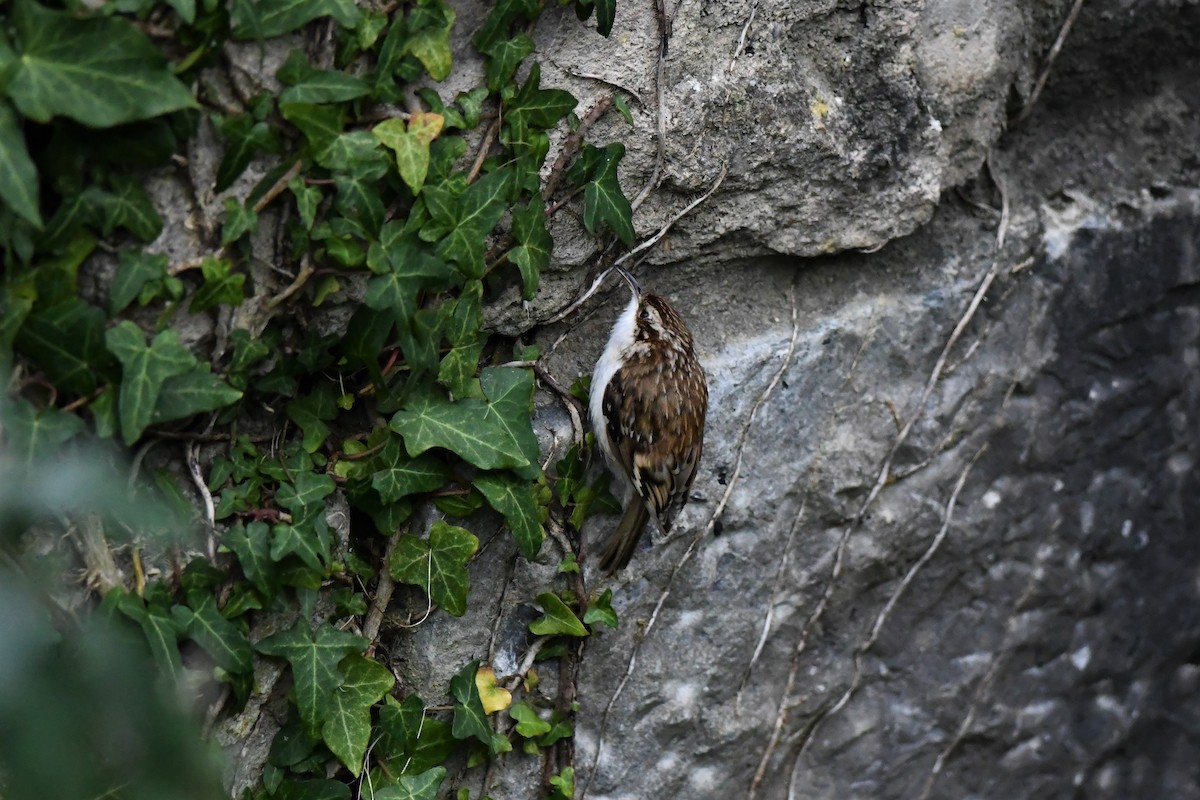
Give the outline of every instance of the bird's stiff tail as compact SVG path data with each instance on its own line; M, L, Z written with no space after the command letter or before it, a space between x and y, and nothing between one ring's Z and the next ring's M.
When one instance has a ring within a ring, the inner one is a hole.
M607 576L624 568L629 562L643 533L648 517L648 511L643 501L635 494L630 500L616 528L608 538L601 556L600 567Z

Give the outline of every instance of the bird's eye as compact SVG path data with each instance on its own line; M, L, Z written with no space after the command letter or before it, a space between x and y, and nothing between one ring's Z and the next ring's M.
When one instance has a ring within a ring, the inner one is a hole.
M640 312L639 316L643 320L649 320L651 316L651 311L647 308L643 308Z

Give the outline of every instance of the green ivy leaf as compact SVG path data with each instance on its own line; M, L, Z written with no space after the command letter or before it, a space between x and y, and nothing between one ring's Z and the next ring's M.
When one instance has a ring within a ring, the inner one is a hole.
M520 19L528 21L536 20L541 11L542 5L538 0L500 0L494 6L479 31L473 36L472 41L476 48L482 52L496 42L506 36L513 23Z
M449 233L438 246L437 255L447 261L458 265L467 277L482 278L485 267L483 256L487 236L499 221L507 208L513 187L513 173L511 169L503 168L489 174L469 187L457 199L453 214L453 226Z
M456 98L456 102L461 109L466 129L474 129L479 123L482 115L483 105L489 94L487 87L477 87L468 92L460 92Z
M602 225L606 226L628 246L632 246L634 238L632 223L632 209L619 184L617 177L617 167L625 152L624 145L615 141L604 148L604 159L592 179L585 185L584 204L584 224L589 233L597 235Z
M306 230L311 230L315 221L317 211L323 196L319 187L306 185L303 178L297 176L289 181L288 186L296 200L298 212Z
M281 782L275 793L271 795L271 800L351 800L351 788L339 781L331 779L303 780L288 779Z
M44 409L39 412L29 401L18 399L5 407L4 421L6 441L5 449L18 464L28 466L43 458L48 458L59 454L61 445L83 432L85 427L82 419L76 415L51 408Z
M487 338L477 332L472 338L460 344L454 345L441 361L438 372L438 380L449 389L454 396L463 397L473 393L473 378Z
M272 527L271 558L277 562L283 561L289 554L298 557L314 574L324 575L325 571L323 563L329 560L327 537L321 535L327 531L323 524L305 526L281 523Z
M277 37L298 29L314 19L325 16L331 16L344 28L353 30L358 24L362 14L352 0L256 0L251 6L256 17L252 19L250 14L240 11L234 15L233 35L240 39L267 39Z
M438 790L447 775L445 767L438 766L417 775L402 775L395 784L383 787L374 793L375 800L436 800Z
M257 643L256 649L263 654L286 659L291 664L294 681L294 696L301 719L309 735L315 738L320 730L325 700L342 685L345 677L338 665L346 656L363 653L369 642L362 637L341 631L329 624L322 624L314 632L302 618L290 629L273 635Z
M155 660L161 670L174 678L182 672L182 662L178 646L178 642L182 631L167 609L157 605L148 607L137 594L123 593L117 603L117 609L141 626Z
M200 264L205 283L195 294L190 305L190 312L197 313L206 311L220 304L235 306L240 304L244 299L244 289L245 275L233 272L234 264L229 260L206 256Z
M388 172L389 162L379 140L371 132L364 130L356 130L337 135L323 150L315 154L317 163L329 169L361 180L374 181L382 177Z
M265 152L277 152L279 148L279 141L274 129L266 122L257 120L250 113L236 116L216 119L217 128L225 142L225 151L217 171L214 191L218 193L225 191L243 172L256 155Z
M5 94L25 116L44 124L57 115L67 116L92 128L104 128L197 106L189 90L173 76L157 47L123 17L78 18L71 14L46 9L32 0L14 0L11 19L21 55L0 60L0 72L6 73Z
M453 285L457 276L454 270L440 259L400 237L400 226L389 222L381 233L379 241L371 244L367 257L367 266L377 275L369 282L364 302L368 307L378 310L396 310L406 317L414 313L418 292L423 289L444 289Z
M439 520L431 527L428 541L406 535L399 537L389 567L392 577L396 580L422 587L436 604L455 617L465 614L469 583L466 565L478 548L478 539L468 531Z
M549 130L574 109L578 102L569 92L555 89L545 90L540 89L540 66L536 63L531 67L528 78L506 110L506 121L519 129Z
M137 440L152 420L158 396L166 379L190 371L196 364L196 358L180 344L176 332L168 329L158 334L149 347L145 343L145 334L136 324L124 320L106 333L107 347L122 364L123 372L118 403L122 436L127 446Z
M433 80L439 82L449 76L452 64L452 53L450 45L450 34L457 12L440 2L435 5L439 7L442 24L429 27L422 26L412 32L404 45L403 52L411 53L424 67Z
M345 109L341 106L326 106L311 104L295 104L281 103L280 112L284 118L303 133L313 153L319 153L325 150L342 132L345 122Z
M549 266L553 243L545 224L545 205L539 194L533 198L525 205L514 209L512 231L513 236L519 244L508 255L509 259L518 266L522 278L524 299L531 300L535 296L539 286L540 272Z
M612 594L612 588L607 588L602 595L590 604L584 615L583 622L587 625L593 625L598 622L606 625L611 628L617 628L619 623L617 615L611 606Z
M276 491L276 502L292 513L294 521L298 522L310 519L324 511L325 505L325 498L334 492L336 485L330 475L311 471L311 466L301 471L296 471L292 482L282 483Z
M550 800L570 800L575 797L575 788L574 767L568 766L562 769L559 775L551 776L549 780L550 784L555 787L555 796ZM604 0L597 0L597 2L604 2Z
M356 654L347 657L340 665L345 677L340 687L329 695L323 715L322 737L329 748L356 778L360 773L369 742L371 728L371 706L390 690L396 680L391 672L378 662Z
M118 259L118 266L113 279L109 286L108 309L110 316L115 316L125 309L133 300L137 298L147 284L156 281L160 281L167 276L168 260L166 254L147 253L139 250L125 249L120 252Z
M106 319L103 311L75 297L71 301L31 313L16 335L16 344L24 354L33 360L51 382L61 389L81 395L90 394L98 387L112 360L105 346L105 329Z
M319 104L349 101L370 93L370 87L364 79L336 70L320 70L312 67L304 53L299 50L292 50L277 75L280 81L289 87L279 94L279 103L308 103Z
M231 197L224 200L225 217L222 228L221 243L224 248L248 234L252 234L257 230L258 220L257 213L250 207ZM241 298L241 288L239 285L237 297L239 303Z
M112 191L105 191L96 186L85 190L84 197L96 209L101 219L102 230L106 236L118 228L124 228L143 241L150 242L162 232L163 223L143 185L128 176L113 176L110 180Z
M188 373L168 378L163 383L155 405L151 421L155 424L189 417L195 414L223 408L239 400L243 393L212 373L209 364L200 364Z
M0 198L19 216L39 229L43 226L39 208L39 185L37 169L29 154L25 140L15 115L7 102L0 102Z
M493 509L503 515L507 525L514 537L523 556L530 561L536 559L545 536L544 530L538 518L538 508L532 484L506 472L481 473L472 483L481 492Z
M370 237L376 237L383 223L385 211L379 190L378 175L367 174L338 174L334 180L337 193L335 197L334 209L347 218L358 222Z
M262 522L253 522L245 526L238 524L228 530L222 540L223 544L235 553L246 577L265 597L273 597L279 591L279 581L276 566L270 555L271 539L269 526Z
M386 120L375 127L372 132L383 144L394 152L399 174L415 195L420 193L428 171L430 145L442 130L445 120L441 114L426 112L413 113L407 124L400 118Z
M404 765L404 772L414 775L430 770L445 761L457 746L450 725L425 715L425 704L417 694L409 694L402 703L389 696L379 711L379 727L383 735L381 742L382 750L386 757Z
M399 437L391 436L375 462L378 467L371 476L371 484L385 503L393 503L409 495L432 491L442 486L448 478L448 471L441 461L429 455L411 458L405 453Z
M11 361L11 350L13 341L32 310L34 302L37 298L37 291L30 276L26 276L22 279L12 280L0 287L0 361Z
M481 373L481 388L486 400L470 397L452 402L436 390L430 389L417 393L391 418L390 427L403 436L409 453L416 456L436 446L450 450L481 469L496 469L508 467L524 467L537 462L537 442L532 430L529 414L532 400L533 380L531 371L508 367L487 367Z
M534 51L534 41L526 34L519 34L513 38L493 44L482 52L487 58L485 65L486 85L489 91L497 93L506 85L511 82L521 62Z
M475 676L480 662L476 660L469 663L451 679L450 689L452 697L456 700L453 721L453 735L460 740L473 737L486 744L491 745L492 732L487 720L475 680Z
M252 667L252 650L244 633L234 624L223 617L217 608L215 599L211 594L203 593L202 599L193 609L177 604L172 610L172 617L187 636L199 644L221 668L231 673L239 674L251 672Z
M616 8L616 0L595 0L596 7L597 31L603 36L607 37L610 35L615 18Z
M565 603L555 593L547 592L537 596L536 601L544 612L544 616L529 624L529 628L535 635L562 635L584 637L590 635L587 629Z
M334 389L330 384L321 384L309 395L293 399L288 402L286 408L287 415L303 432L303 448L310 453L316 452L324 443L330 432L330 428L326 423L336 418L338 411Z
M525 702L514 704L509 710L510 716L517 722L516 729L518 734L527 739L536 738L550 731L552 726L540 718L535 710Z
M229 372L234 373L243 373L256 363L266 357L271 351L270 345L261 338L254 337L248 330L240 328L234 330L230 337L233 343L234 350L230 361Z

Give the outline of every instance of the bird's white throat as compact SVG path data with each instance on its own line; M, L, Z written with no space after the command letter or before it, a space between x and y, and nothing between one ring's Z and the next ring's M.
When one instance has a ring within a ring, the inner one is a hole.
M634 346L636 330L636 316L639 304L637 296L633 295L625 309L614 324L605 348L598 361L593 373L589 398L589 414L594 434L601 449L610 464L614 464L614 455L610 438L603 422L603 399L606 388L621 365L626 352Z

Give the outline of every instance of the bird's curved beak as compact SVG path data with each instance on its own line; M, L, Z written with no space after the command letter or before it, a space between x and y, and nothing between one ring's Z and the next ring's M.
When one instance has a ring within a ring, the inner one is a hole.
M643 292L640 286L630 273L623 268L619 266L615 268L620 275L630 287L635 297L639 297L640 298Z

